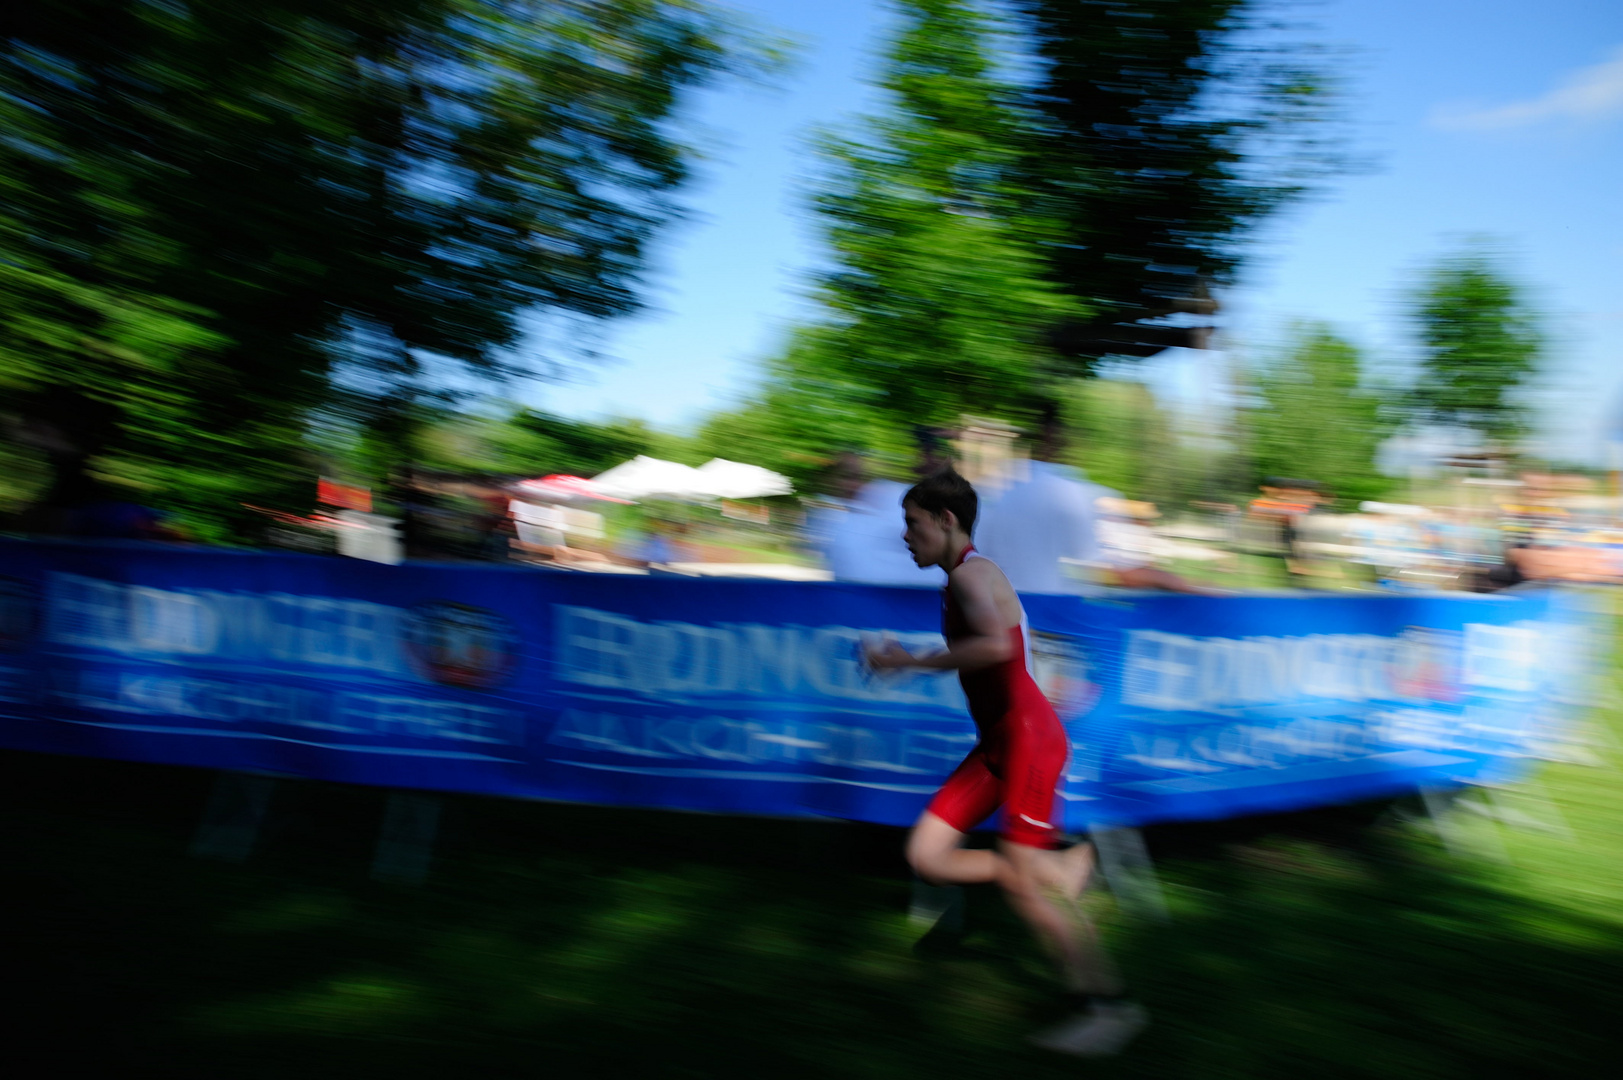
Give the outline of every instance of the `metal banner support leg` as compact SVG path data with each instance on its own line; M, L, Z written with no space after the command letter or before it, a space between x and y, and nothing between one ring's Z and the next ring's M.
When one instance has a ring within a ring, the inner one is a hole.
M1132 828L1095 828L1089 833L1098 855L1100 869L1109 888L1125 908L1138 914L1146 914L1161 922L1171 918L1160 885L1140 832Z
M963 933L965 907L964 890L958 886L935 886L915 877L913 882L909 918L912 923L929 928L928 933L956 936Z
M195 857L241 863L247 859L258 837L276 782L275 778L222 770L218 775L189 851Z
M441 800L436 796L414 793L394 792L389 795L371 869L371 876L377 880L416 885L422 884L426 880L441 811Z
M1491 802L1470 800L1465 792L1426 787L1419 791L1433 826L1445 847L1451 854L1459 856L1477 853L1504 863L1510 863L1509 855L1497 831L1498 820ZM1468 810L1488 819L1487 826L1474 833L1462 825L1455 810Z

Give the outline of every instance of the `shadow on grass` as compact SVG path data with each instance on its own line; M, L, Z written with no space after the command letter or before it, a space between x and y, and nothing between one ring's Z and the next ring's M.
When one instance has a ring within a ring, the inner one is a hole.
M1126 924L1113 940L1164 1022L1131 1062L1114 1069L1123 1075L1229 1077L1511 1077L1599 1075L1616 1052L1619 1008L1623 1001L1623 926L1555 908L1518 893L1513 873L1449 856L1414 831L1376 828L1354 848L1295 835L1253 838L1206 859L1176 858L1165 864L1175 917L1169 924Z
M447 798L447 826L428 886L382 886L365 876L383 793L321 784L281 784L262 849L243 867L197 862L184 854L211 777L186 770L7 755L2 849L13 872L11 925L25 946L13 982L27 991L26 1026L58 1075L92 1063L151 1075L257 1077L513 1075L830 1077L1122 1075L1181 1077L1487 1077L1593 1074L1609 1059L1623 973L1618 928L1541 906L1405 834L1358 832L1358 846L1326 832L1172 833L1161 866L1177 918L1169 924L1119 923L1110 932L1155 1021L1128 1056L1088 1065L1026 1049L1023 1037L1056 1014L1041 962L995 897L975 894L967 947L916 956L896 830Z

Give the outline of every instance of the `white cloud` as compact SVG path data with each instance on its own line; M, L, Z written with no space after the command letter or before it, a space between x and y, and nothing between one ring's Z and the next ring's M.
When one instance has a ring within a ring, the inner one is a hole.
M1607 61L1571 72L1559 86L1535 98L1497 106L1452 105L1435 108L1430 119L1433 126L1451 130L1493 130L1522 127L1550 120L1598 120L1623 112L1623 46L1619 46Z

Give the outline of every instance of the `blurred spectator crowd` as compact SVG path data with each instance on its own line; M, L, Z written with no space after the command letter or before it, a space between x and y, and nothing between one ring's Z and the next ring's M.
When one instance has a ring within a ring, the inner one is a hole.
M1508 461L1483 455L1440 463L1429 479L1411 481L1409 500L1339 505L1334 493L1311 479L1271 477L1248 502L1198 501L1174 514L1103 487L1064 463L1064 433L1051 414L1022 446L1021 433L995 422L969 420L958 430L919 428L911 462L877 461L855 450L832 456L816 493L794 493L786 479L758 467L716 459L699 468L639 456L595 477L467 475L402 465L380 490L328 479L316 482L312 511L303 515L250 506L270 547L391 562L408 559L506 561L580 570L820 578L880 584L938 585L939 571L916 568L901 541L900 501L911 480L952 465L971 478L983 496L976 541L1028 592L1064 592L1109 585L1201 592L1208 588L1421 589L1492 591L1531 581L1623 582L1623 500L1590 475L1512 470ZM13 534L104 540L190 541L186 531L99 477L90 465L98 448L84 409L58 403L13 420L10 436L46 455L54 478L37 499L3 524Z

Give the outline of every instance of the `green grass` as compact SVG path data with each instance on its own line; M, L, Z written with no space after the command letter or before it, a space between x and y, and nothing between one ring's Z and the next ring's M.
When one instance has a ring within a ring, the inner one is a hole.
M424 887L378 884L366 872L384 793L317 783L281 783L260 848L243 866L196 861L185 853L211 778L190 770L5 754L0 846L7 863L13 1028L50 1055L32 1075L119 1074L216 1077L523 1076L964 1077L1451 1078L1605 1075L1617 1050L1623 998L1623 773L1607 767L1545 766L1538 778L1571 835L1464 823L1461 851L1450 854L1426 825L1355 808L1292 818L1156 830L1150 836L1174 918L1166 924L1125 918L1099 898L1107 933L1154 1022L1128 1055L1103 1063L1077 1062L1026 1048L1024 1036L1060 1015L1044 963L994 895L971 892L971 933L962 944L917 952L896 830L450 798L430 880Z

